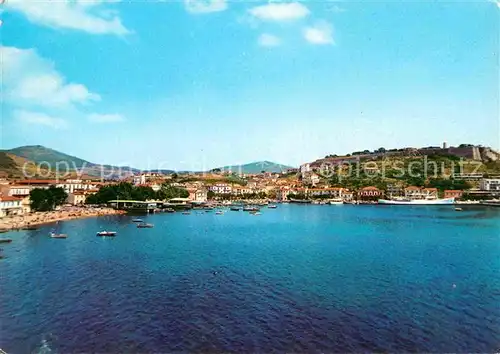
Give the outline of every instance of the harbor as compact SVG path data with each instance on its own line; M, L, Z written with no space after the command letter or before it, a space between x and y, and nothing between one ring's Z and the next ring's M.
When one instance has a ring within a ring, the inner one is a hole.
M236 351L248 330L256 326L259 330L247 348L257 351L284 350L292 345L302 353L314 342L318 350L341 352L362 351L366 339L383 352L398 352L410 347L419 352L431 352L434 347L447 352L493 352L497 344L495 340L497 311L496 288L500 281L496 266L500 217L498 208L474 205L456 213L453 206L304 205L282 203L275 209L260 205L258 217L242 210L232 212L229 206L213 208L208 214L204 209L191 209L191 213L144 213L139 217L126 214L61 221L54 232L69 235L66 239L57 240L48 237L55 225L42 225L36 230L9 231L1 236L13 240L1 246L0 272L8 277L0 292L2 333L0 345L7 353L33 352L45 345L55 352L77 352L84 346L88 352L124 352L133 347L135 352L171 352L180 349L178 338L183 337L182 350L190 352L201 350L199 337L211 330L204 343L221 351ZM324 326L345 336L328 336L316 343L314 338L324 332ZM407 342L387 339L404 332L415 333ZM382 323L389 313L395 314L390 325L370 327L366 323ZM97 326L105 328L89 345L87 337ZM235 328L242 336L213 325L213 321ZM137 229L138 218L155 227L147 229ZM101 231L117 232L114 236L95 237ZM419 314L419 322L407 320L414 312ZM307 321L309 330L305 332L301 321ZM425 334L436 325L439 332ZM165 334L160 337L151 335L155 330ZM456 327L457 321L471 325ZM133 333L128 342L116 339L129 337ZM493 321L482 321L490 315ZM304 338L299 344L293 338ZM198 324L191 328L194 317Z

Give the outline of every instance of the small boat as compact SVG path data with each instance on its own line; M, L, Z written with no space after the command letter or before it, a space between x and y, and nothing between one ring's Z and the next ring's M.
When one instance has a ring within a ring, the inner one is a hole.
M223 211L218 211L214 214L219 215L223 215L224 214Z
M378 200L378 204L397 205L447 205L454 204L454 198L434 199L396 199L392 200L380 199Z
M22 227L21 230L38 230L38 227L34 226L24 226L26 227Z
M263 215L262 214L261 212L254 212L256 213L251 213L257 216L259 215Z
M0 243L11 243L12 241L12 239L2 238L4 239L0 239Z
M113 237L115 236L117 232L113 231L100 231L102 232L97 232L97 236L109 237Z
M277 205L271 204L267 206L269 207L268 208L272 209L276 209L277 207Z
M66 234L58 234L51 232L50 235L51 238L62 239L68 238Z
M166 212L169 213L175 213L175 209L171 208L167 208L163 210Z
M463 209L459 207L457 207L456 206L455 211L463 211Z
M233 211L239 211L242 210L238 207L231 207L230 210Z
M137 223L141 223L144 221L142 219L136 218L137 219L132 219L132 222Z
M189 215L192 213L188 211L186 211L181 213L184 215Z
M243 211L256 212L260 210L258 207L254 207L250 206L249 207L245 207L244 206Z
M153 228L154 226L153 224L145 223L139 223L138 225L137 223L137 228Z
M344 204L343 200L341 199L334 199L330 201L330 205L340 205Z

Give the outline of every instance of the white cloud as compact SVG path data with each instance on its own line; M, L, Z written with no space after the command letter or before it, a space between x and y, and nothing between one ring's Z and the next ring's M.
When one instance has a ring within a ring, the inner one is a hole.
M310 12L308 8L300 3L296 2L289 3L271 3L255 7L249 10L250 14L259 19L267 21L286 21L299 19L307 16Z
M306 27L303 32L304 38L309 42L313 44L319 45L334 44L333 35L333 30L332 25L325 21L318 21L314 26Z
M0 54L2 58L3 80L3 90L6 100L13 104L20 106L36 106L54 108L70 108L77 104L85 104L94 101L100 100L100 96L89 91L84 85L75 83L66 83L64 77L55 70L53 63L39 56L35 50L31 49L20 49L13 47L0 47Z
M226 0L184 0L185 7L188 12L193 13L206 13L217 12L225 10L227 6Z
M279 46L281 43L281 39L278 37L274 35L263 33L265 34L261 34L258 39L258 44L262 46L268 47L272 47Z
M88 116L88 120L92 122L101 123L113 123L120 122L124 120L123 116L122 116L118 114L91 114Z
M23 13L32 23L38 24L55 28L61 28L79 30L92 34L110 34L123 35L130 32L123 25L120 18L115 14L106 10L103 6L106 4L116 2L115 0L65 0L47 1L27 0L8 0L5 4L5 9Z
M59 129L66 129L67 125L66 121L60 118L53 117L43 113L27 111L23 110L18 110L14 112L14 116L20 121L24 123L30 124L47 126L52 128Z

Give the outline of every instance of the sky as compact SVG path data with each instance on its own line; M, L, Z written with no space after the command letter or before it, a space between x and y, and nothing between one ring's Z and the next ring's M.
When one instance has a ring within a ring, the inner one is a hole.
M93 162L156 169L196 170L266 160L293 166L332 154L339 154L366 149L432 146L471 143L500 149L499 96L499 37L500 1L343 1L271 2L212 0L158 1L74 0L70 1L6 0L0 14L2 81L1 148L7 149L23 145L43 145Z

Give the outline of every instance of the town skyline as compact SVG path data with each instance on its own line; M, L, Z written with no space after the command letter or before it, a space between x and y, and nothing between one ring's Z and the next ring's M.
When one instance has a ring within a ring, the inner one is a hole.
M100 163L117 165L125 162L138 168L146 168L148 160L172 162L168 169L185 170L204 165L220 166L266 160L294 166L330 153L346 153L362 149L440 145L444 139L451 145L467 142L499 148L498 29L498 5L489 1L458 3L393 3L267 2L235 3L222 0L161 3L89 2L60 2L50 7L17 0L6 1L2 15L3 110L1 149L38 144Z

